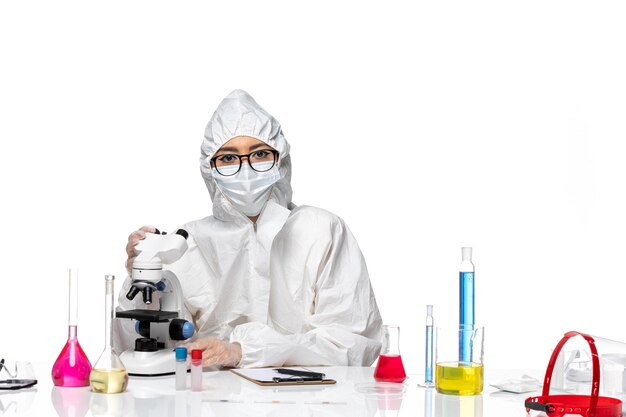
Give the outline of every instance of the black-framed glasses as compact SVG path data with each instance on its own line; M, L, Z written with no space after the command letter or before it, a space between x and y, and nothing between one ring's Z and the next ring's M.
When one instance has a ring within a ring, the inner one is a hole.
M260 150L256 150L248 154L241 155L235 154L224 154L211 158L210 161L211 167L216 169L219 174L223 176L231 176L236 174L240 171L242 164L242 160L246 158L250 166L254 171L261 172L266 172L273 168L278 160L279 156L279 152L272 149L262 149Z

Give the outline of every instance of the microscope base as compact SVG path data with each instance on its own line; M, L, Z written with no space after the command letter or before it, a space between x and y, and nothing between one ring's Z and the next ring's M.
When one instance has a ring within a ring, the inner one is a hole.
M173 375L175 372L175 357L174 348L167 348L152 352L139 352L132 350L124 351L120 356L120 358L130 376L156 376Z

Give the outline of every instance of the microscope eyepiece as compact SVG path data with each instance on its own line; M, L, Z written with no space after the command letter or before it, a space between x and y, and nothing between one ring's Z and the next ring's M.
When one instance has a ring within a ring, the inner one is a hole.
M175 233L183 237L184 237L185 240L187 240L189 235L187 231L183 229L178 229Z

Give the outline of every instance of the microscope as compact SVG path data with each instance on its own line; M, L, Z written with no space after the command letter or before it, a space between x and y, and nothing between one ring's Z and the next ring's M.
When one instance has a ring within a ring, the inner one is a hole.
M131 287L126 296L128 300L133 300L141 292L143 303L148 307L152 306L154 294L158 295L159 309L137 309L117 312L115 317L136 320L135 329L139 336L135 341L135 349L124 351L120 357L129 374L135 376L158 376L175 374L174 350L176 342L188 339L194 335L194 325L183 319L183 293L179 280L173 272L163 269L163 264L170 264L180 259L187 249L188 232L180 228L175 234L168 235L164 232L146 233L146 237L134 248L138 254L134 261L131 274L132 282Z

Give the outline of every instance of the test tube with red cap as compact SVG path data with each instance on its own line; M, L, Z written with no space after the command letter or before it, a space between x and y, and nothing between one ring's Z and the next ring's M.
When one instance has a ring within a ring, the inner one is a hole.
M191 350L191 391L198 392L202 391L202 350L198 349Z

